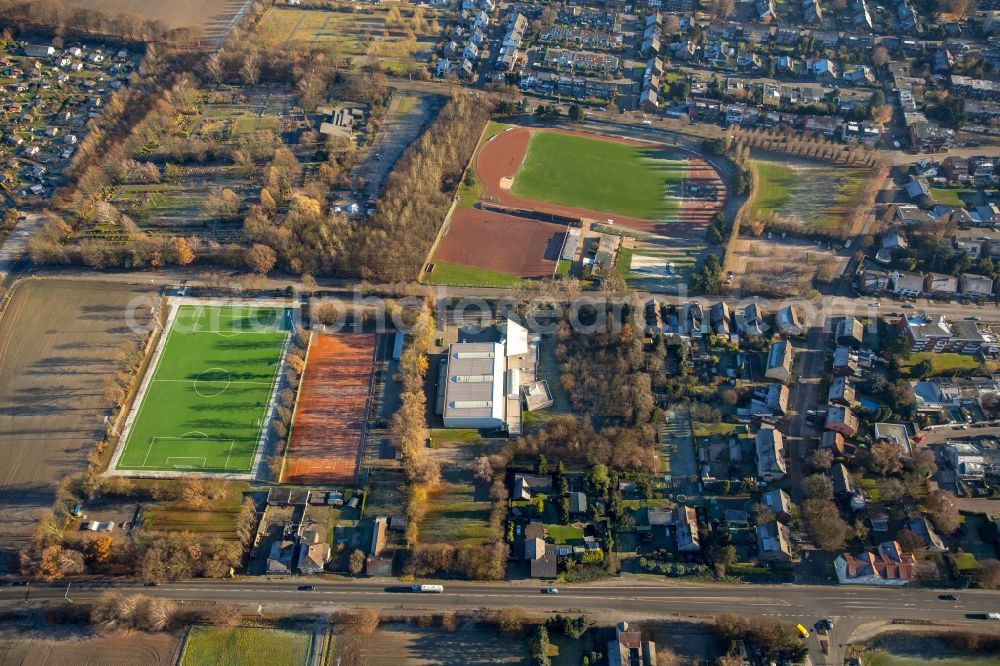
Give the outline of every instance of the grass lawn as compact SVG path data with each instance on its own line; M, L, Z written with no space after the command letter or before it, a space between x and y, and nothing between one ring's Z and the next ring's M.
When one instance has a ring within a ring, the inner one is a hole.
M764 213L779 212L788 201L790 197L789 189L796 178L794 170L787 166L772 162L754 161L753 165L758 179L758 192L753 211L755 214Z
M651 508L667 508L672 507L674 503L670 500L665 498L653 498L648 500L630 499L622 500L622 506L626 509L634 511L637 511L644 506Z
M514 126L513 124L494 121L490 121L485 130L482 138L484 142L489 140L506 130Z
M276 116L266 116L259 118L256 116L242 117L236 120L233 125L233 134L248 134L260 130L273 130L278 128L281 119Z
M584 534L583 529L577 527L558 524L546 524L545 528L553 542L557 544L570 544L576 542L583 543Z
M467 172L466 176L460 184L456 194L458 201L457 207L462 208L473 208L479 201L482 196L484 188L482 181L479 179L474 169L470 167Z
M416 109L419 99L416 95L400 95L396 109L396 113L401 116L409 113Z
M464 443L478 443L482 440L477 429L431 429L430 435L436 445L449 442Z
M572 265L572 261L565 259L560 259L557 267L556 274L562 276L569 275Z
M975 203L977 190L969 188L931 188L931 193L937 203L949 206L963 207L970 203Z
M677 211L679 205L680 185L687 173L688 161L681 159L670 159L663 151L555 132L537 131L532 134L525 159L514 180L513 193L521 197L650 220L662 219Z
M979 368L979 364L974 357L968 355L952 353L917 352L912 354L901 364L903 369L908 371L915 365L924 360L930 360L933 368L931 373L933 376L950 374Z
M143 529L161 532L199 533L207 537L216 537L224 539L237 539L236 522L239 507L228 510L215 507L211 510L198 510L185 506L152 506L143 514Z
M300 666L306 663L311 638L308 633L293 631L247 627L218 627L196 626L190 630L180 661L181 666L226 666L264 664L271 666Z
M634 253L634 248L620 248L615 265L615 270L619 277L623 279L627 279L631 272L632 257Z
M251 470L283 352L291 326L291 311L278 308L211 307L181 306L172 323L145 393L133 414L117 470L195 471L245 473Z
M760 218L777 217L784 220L799 222L806 229L826 233L840 232L857 202L862 182L866 175L863 169L842 167L830 168L796 163L794 167L779 161L753 160L751 164L758 180L757 195L751 213Z
M705 423L695 422L693 426L694 437L708 437L714 435L719 435L723 437L729 437L739 426L738 424L724 423L713 423L709 424Z
M480 544L492 539L494 535L489 526L489 515L492 504L488 501L475 501L475 487L471 482L471 473L468 469L446 476L452 482L445 482L435 491L429 495L427 516L420 526L420 541L426 543Z
M428 284L439 285L497 287L510 287L517 286L524 282L524 279L514 275L443 261L436 261L432 272L427 274L424 281Z

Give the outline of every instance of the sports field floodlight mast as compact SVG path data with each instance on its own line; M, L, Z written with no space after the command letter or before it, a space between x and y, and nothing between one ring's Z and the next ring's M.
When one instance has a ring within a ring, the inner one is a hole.
M121 438L121 435L109 418L106 414L104 417L104 424L112 430L119 439Z

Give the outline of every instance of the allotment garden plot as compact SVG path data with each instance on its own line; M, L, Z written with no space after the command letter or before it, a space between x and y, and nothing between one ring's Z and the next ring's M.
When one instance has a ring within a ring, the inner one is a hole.
M291 309L236 306L182 305L175 312L137 404L126 425L125 439L114 469L121 473L174 472L200 472L250 475L267 421L291 325Z

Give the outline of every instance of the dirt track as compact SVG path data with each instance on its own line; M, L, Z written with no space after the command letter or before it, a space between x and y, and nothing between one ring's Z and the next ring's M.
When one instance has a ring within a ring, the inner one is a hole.
M464 208L455 210L448 230L437 249L433 259L463 264L473 263L476 267L531 278L551 277L557 265L566 229L565 225L517 217L479 209Z
M556 128L535 129L524 127L515 127L497 135L480 147L475 159L475 168L484 186L483 198L511 207L517 207L565 216L586 218L599 221L613 218L615 224L641 231L669 236L700 235L712 214L723 207L724 202L685 202L682 206L680 219L666 222L652 221L599 211L577 208L522 198L501 187L502 179L512 179L522 164L533 131L551 131L604 140L634 146L650 146L650 142L627 138L589 132ZM692 164L699 178L705 178L704 169L708 169L718 178L713 168L700 158L694 158ZM678 154L691 158L691 153L681 148L675 148ZM711 212L706 208L705 203L711 203Z
M0 524L0 571L5 563L2 555L20 546L33 530L38 516L53 503L55 487L64 476L83 469L96 440L103 435L103 419L110 404L103 394L117 365L115 360L124 341L135 337L128 325L126 308L130 300L147 295L147 289L102 283L29 280L21 282L0 322L0 455L4 461L0 468L0 512L5 518ZM156 298L150 298L145 306L136 311L136 317L145 323Z

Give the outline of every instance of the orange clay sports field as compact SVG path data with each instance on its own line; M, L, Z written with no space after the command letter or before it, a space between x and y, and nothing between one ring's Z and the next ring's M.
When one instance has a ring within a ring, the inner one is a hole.
M312 336L307 356L306 365L293 422L287 459L283 477L284 483L310 483L353 484L357 480L363 448L378 336L374 334L355 334L347 333L329 334L317 333Z

